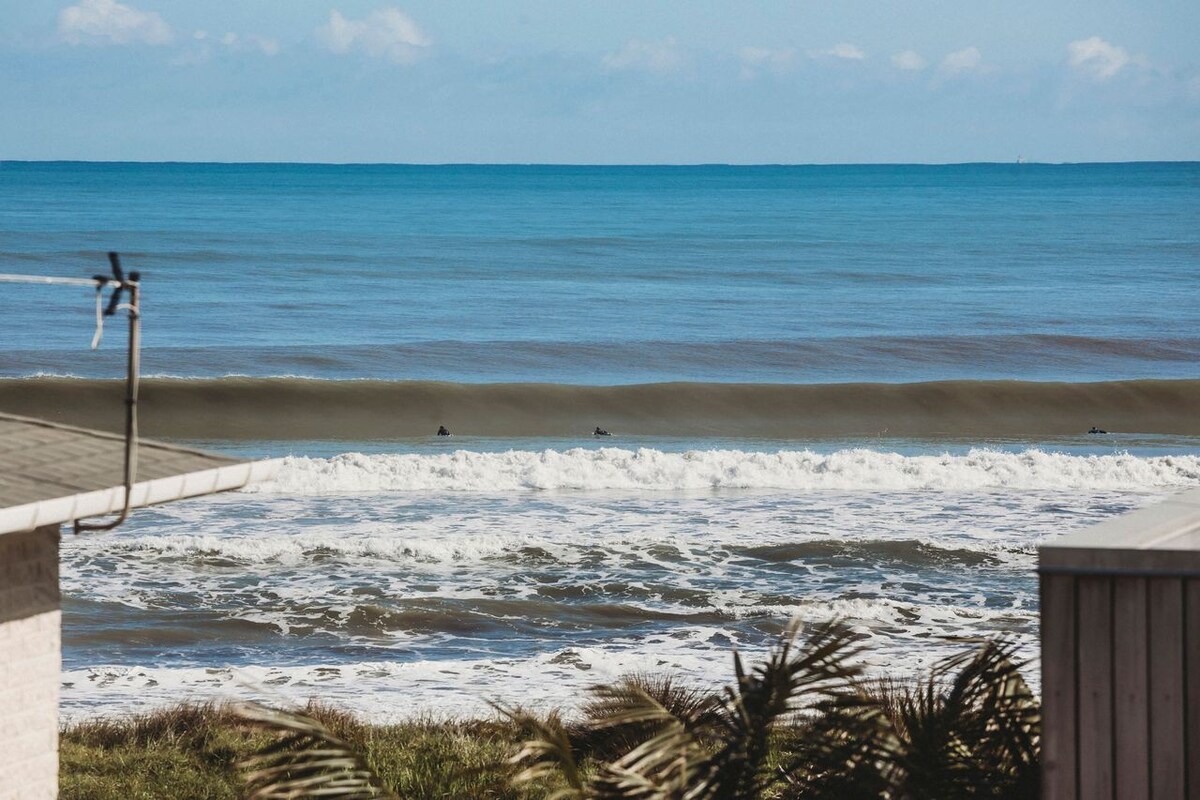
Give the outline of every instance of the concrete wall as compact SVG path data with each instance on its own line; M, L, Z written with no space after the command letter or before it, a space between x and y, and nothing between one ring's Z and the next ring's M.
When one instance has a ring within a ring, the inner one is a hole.
M35 531L0 535L0 800L33 800L56 797L58 778L58 709L61 663L61 620L58 572L59 526L48 526Z

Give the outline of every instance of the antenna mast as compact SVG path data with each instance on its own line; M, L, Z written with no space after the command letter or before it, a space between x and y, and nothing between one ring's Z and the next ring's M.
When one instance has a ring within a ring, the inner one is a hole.
M112 276L96 275L91 279L25 275L12 275L0 274L0 282L13 282L58 285L79 285L94 286L96 292L97 326L92 345L94 350L99 344L103 328L103 318L113 316L120 310L128 311L129 325L125 405L126 409L123 482L124 492L124 505L118 516L110 522L89 524L76 520L74 526L75 532L112 530L127 520L132 504L132 487L136 481L138 428L137 423L137 408L140 371L140 272L132 271L127 278L121 267L117 252L108 252ZM114 288L105 307L101 310L103 291L110 286ZM128 292L128 302L122 302L122 292Z

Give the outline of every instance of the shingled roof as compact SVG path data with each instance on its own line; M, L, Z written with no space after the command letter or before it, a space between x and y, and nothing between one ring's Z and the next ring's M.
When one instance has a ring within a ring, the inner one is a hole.
M123 485L124 437L32 418L0 413L0 535L119 511L125 502ZM133 508L236 489L274 476L279 461L249 462L211 453L148 440L139 440L136 481L132 489Z

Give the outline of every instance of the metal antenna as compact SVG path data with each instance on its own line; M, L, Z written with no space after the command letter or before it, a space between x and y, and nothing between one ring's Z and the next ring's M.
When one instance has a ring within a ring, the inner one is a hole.
M105 531L114 529L127 519L132 506L132 488L136 480L137 462L137 406L140 370L140 272L133 271L126 277L121 267L117 252L109 252L108 257L112 273L111 277L98 274L89 279L42 276L0 274L0 282L15 282L60 285L81 285L94 286L97 293L97 332L93 342L93 348L98 344L102 326L102 319L99 312L100 295L109 286L114 287L103 313L104 317L114 316L120 309L129 313L129 330L127 364L125 441L123 482L124 490L124 505L118 517L107 523L88 524L75 519L74 528L76 533L83 531ZM128 302L122 302L122 293L128 291Z
M114 316L118 310L124 309L128 311L129 327L127 361L125 442L124 459L124 504L119 516L110 522L90 524L75 520L74 529L77 534L83 531L105 531L114 529L127 519L132 505L132 487L136 480L137 454L137 406L140 375L140 272L132 271L126 279L120 264L119 255L115 252L109 252L108 256L113 276L111 280L99 275L93 277L98 283L103 280L115 285L103 316ZM129 303L121 303L121 296L124 291L129 291Z

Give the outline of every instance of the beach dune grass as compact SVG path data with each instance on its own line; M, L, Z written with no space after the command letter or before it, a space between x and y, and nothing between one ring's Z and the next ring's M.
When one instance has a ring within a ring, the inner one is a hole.
M134 716L98 719L66 726L61 737L60 797L66 800L134 800L145 798L201 798L208 800L246 797L246 787L238 763L272 744L276 737L249 726L229 705L193 704L181 705ZM516 769L507 763L523 737L523 732L504 722L420 719L392 725L368 725L349 713L314 703L305 711L362 753L370 769L405 798L517 798L530 796L509 786Z

